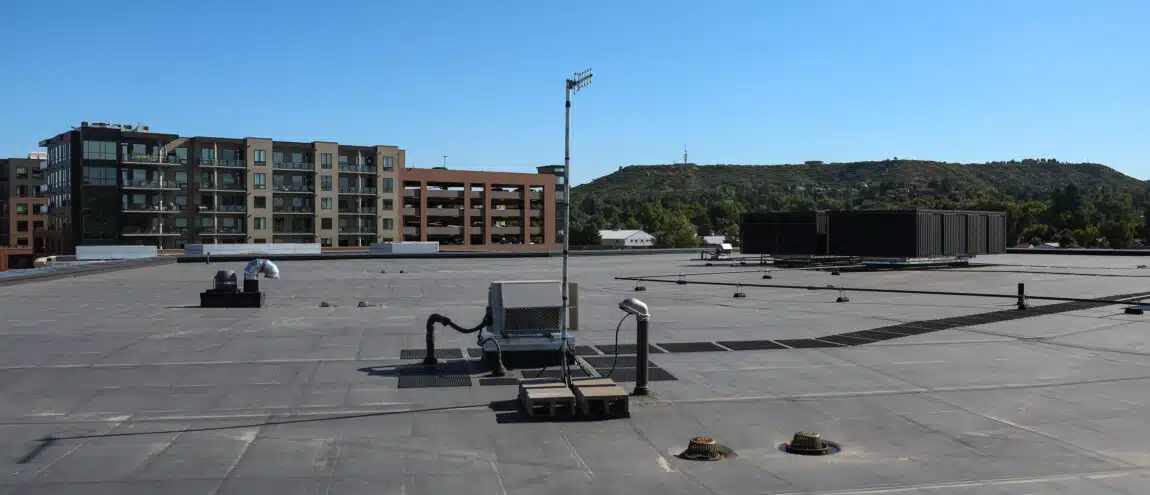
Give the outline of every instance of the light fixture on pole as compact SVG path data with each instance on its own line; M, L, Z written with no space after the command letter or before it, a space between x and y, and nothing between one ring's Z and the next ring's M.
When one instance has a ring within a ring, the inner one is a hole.
M561 336L561 366L563 381L570 384L570 373L568 361L568 330L569 302L568 263L571 230L570 213L571 194L570 179L570 133L571 111L571 95L590 84L593 72L589 69L581 72L575 73L573 77L565 81L566 96L565 107L565 145L563 174L564 200L562 270L562 310L560 326Z

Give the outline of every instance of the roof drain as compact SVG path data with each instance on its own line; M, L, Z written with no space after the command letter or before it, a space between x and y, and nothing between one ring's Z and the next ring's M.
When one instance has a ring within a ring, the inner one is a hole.
M696 461L717 461L735 457L734 452L730 449L717 443L714 438L708 437L692 437L686 450L676 456L682 459Z
M837 453L841 451L841 447L836 443L828 441L822 439L820 434L815 432L796 432L790 442L785 442L779 446L781 451L788 453L800 455L817 456L829 455Z

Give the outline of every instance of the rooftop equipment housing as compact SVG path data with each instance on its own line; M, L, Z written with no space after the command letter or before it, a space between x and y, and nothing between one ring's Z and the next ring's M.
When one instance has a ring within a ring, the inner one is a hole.
M808 212L764 212L743 214L741 231L744 254L855 256L869 258L917 259L1006 253L1005 213L999 212L929 210L880 210Z
M491 324L488 335L480 336L494 339L502 353L503 363L510 368L539 367L556 365L562 362L560 320L563 308L562 303L561 281L550 280L546 281L496 281L490 283L488 305L491 312ZM484 346L485 359L494 360L495 346ZM568 349L574 349L574 337L568 333Z

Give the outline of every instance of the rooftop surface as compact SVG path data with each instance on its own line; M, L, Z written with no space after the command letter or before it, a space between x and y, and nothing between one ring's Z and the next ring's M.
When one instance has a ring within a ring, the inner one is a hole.
M620 299L637 295L652 307L651 340L657 346L651 362L667 372L650 384L654 397L632 400L630 419L577 422L530 422L506 403L516 397L515 385L487 385L480 365L444 363L471 386L400 389L400 374L418 359L400 359L404 349L422 349L425 318L437 311L468 327L481 321L489 281L558 279L557 258L280 262L281 280L260 280L270 306L262 309L199 309L198 296L218 269L242 269L243 263L169 264L0 288L0 494L241 494L814 493L985 494L1064 493L1145 493L1150 465L1150 352L1147 317L1123 314L1122 306L1032 300L1032 310L1018 311L1010 299L848 291L850 303L836 303L837 292L744 287L747 298L732 298L735 287L647 282L645 293L615 276L686 274L688 280L1014 294L1020 281L1032 295L1089 298L1150 293L1150 270L1136 268L1145 258L1029 255L986 256L973 269L842 273L774 269L768 281L757 266L705 266L678 255L572 257L572 280L580 283L578 343L590 368L609 368ZM824 457L790 456L777 448L797 431L815 431L842 446L841 453ZM677 459L692 436L711 436L738 455L716 463ZM466 358L475 338L439 328L439 345ZM620 342L634 343L634 322L625 321Z

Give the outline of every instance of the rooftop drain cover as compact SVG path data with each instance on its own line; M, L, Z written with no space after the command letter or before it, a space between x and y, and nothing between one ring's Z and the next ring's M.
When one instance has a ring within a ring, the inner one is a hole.
M730 451L717 444L713 438L709 437L694 437L690 441L686 450L678 456L683 459L698 461L716 461L721 460L727 457L724 453Z
M797 432L789 443L784 443L780 446L780 450L787 453L802 455L817 456L827 455L838 453L841 449L836 443L823 440L819 433L811 432Z

